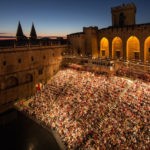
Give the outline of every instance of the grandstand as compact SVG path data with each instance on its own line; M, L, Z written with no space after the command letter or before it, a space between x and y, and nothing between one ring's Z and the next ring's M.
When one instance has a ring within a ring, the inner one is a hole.
M38 121L42 125L56 132L59 136L66 149L114 149L148 149L150 143L149 138L149 127L150 105L150 86L149 82L144 82L141 80L132 80L125 78L114 76L107 76L83 70L79 70L78 67L72 69L70 68L61 70L45 85L43 89L31 98L28 106L23 103L18 103L17 105L22 107L22 112Z

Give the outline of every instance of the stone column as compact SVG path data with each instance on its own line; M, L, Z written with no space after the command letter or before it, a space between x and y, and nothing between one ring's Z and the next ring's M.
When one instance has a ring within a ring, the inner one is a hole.
M109 58L113 59L112 58L112 38L107 39L109 40Z
M140 42L140 59L143 63L145 61L144 58L144 39L141 39Z
M123 50L122 48L123 52L123 60L127 60L127 39L122 39L122 46Z

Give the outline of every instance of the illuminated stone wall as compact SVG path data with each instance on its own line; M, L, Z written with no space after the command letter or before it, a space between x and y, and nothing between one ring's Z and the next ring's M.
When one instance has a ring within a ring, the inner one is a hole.
M99 38L98 40L100 45L100 41L104 38L108 39L109 46L109 56L106 56L114 59L117 58L117 53L118 49L120 49L120 58L122 58L125 60L131 60L135 59L143 61L144 62L148 61L150 62L149 56L150 54L149 47L150 49L150 24L143 24L139 25L130 26L120 27L112 27L101 29L99 31ZM119 40L118 42L114 42L114 38L115 39L118 38ZM139 59L138 58L137 53L138 51L139 55ZM101 49L99 48L100 53L101 53ZM101 47L101 45L98 46ZM118 48L119 46L120 48Z
M83 27L83 31L85 34L85 47L86 55L88 56L92 56L95 57L93 58L98 57L98 50L97 46L98 48L97 39L98 27Z
M79 33L77 33L68 35L69 42L69 46L68 53L72 55L78 56L79 55L85 56L85 43L84 45L85 41L85 36L83 32Z
M58 71L60 67L62 59L61 55L63 50L66 49L66 46L51 46L47 47L32 47L9 48L0 49L0 106L9 103L18 99L27 97L32 95L36 90L36 84L39 83L44 83Z
M82 47L84 52L85 52L86 56L88 56L92 55L93 59L99 57L103 59L108 58L114 59L135 60L139 61L140 60L144 62L150 62L150 23L142 24L136 24L135 16L136 14L136 6L132 3L128 3L130 4L125 4L115 7L114 6L111 10L112 16L112 26L111 26L107 28L98 29L97 27L84 27L82 33L76 33L68 35L68 41L70 41L71 48L77 55L78 47ZM75 36L78 35L77 37Z
M147 37L144 43L144 60L145 62L149 62L150 60L150 36L148 37Z
M112 44L112 57L113 59L122 58L123 56L123 48L122 41L120 37L115 37L114 39L113 37Z
M82 56L89 56L98 57L98 42L97 44L98 36L98 28L96 27L84 27L83 30L83 32L77 33L72 34L68 35L69 47L68 53L73 54L71 55Z
M73 54L78 54L78 48L82 49L83 51L82 53L86 55L87 56L89 56L85 54L90 54L95 58L99 57L103 59L105 58L109 58L116 59L121 58L125 60L140 60L144 62L150 62L150 23L146 24L142 24L129 26L119 27L112 27L104 28L97 30L96 28L92 33L91 27L84 29L82 33L77 33L79 34L77 37L76 33L68 36L68 41L71 41L71 49L73 49Z
M132 3L128 3L130 4L125 4L111 8L112 18L112 26L121 26L132 25L136 24L135 16L136 14L136 6Z

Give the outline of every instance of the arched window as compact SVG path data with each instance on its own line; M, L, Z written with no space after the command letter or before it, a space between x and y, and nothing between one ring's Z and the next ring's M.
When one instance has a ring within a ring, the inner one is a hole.
M100 58L108 58L109 56L109 43L107 38L103 37L100 42Z
M146 62L150 62L150 36L146 38L144 44L144 61Z
M127 60L139 60L140 58L140 44L139 39L135 36L130 36L127 41Z
M115 59L123 57L123 50L122 41L120 37L115 37L112 42L112 58Z

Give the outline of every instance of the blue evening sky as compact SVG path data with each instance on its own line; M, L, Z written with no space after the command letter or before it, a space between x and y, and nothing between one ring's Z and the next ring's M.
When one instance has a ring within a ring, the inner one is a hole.
M15 35L16 33L18 22L20 20L23 30L25 35L29 36L30 30L33 21L37 32L38 36L65 36L68 34L82 31L83 26L97 26L100 28L106 27L111 25L111 7L123 4L123 3L134 2L137 8L136 23L146 23L150 22L150 0L92 0L0 0L0 35Z

